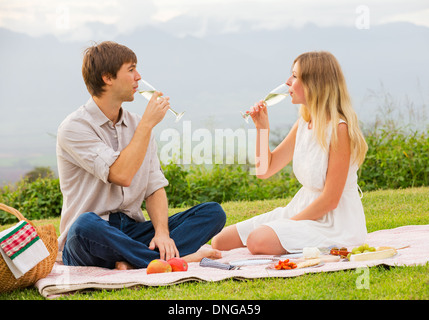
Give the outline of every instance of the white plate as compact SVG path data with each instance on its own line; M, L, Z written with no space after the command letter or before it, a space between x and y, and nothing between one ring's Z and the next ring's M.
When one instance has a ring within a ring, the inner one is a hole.
M237 266L257 265L269 264L279 260L276 258L253 258L255 259L250 258L250 259L237 260L235 261L229 262L230 265Z
M266 269L278 271L286 271L299 270L304 269L315 268L323 266L325 264L322 260L320 263L316 265L303 268L285 269L276 269L275 267L276 263L270 264Z
M292 253L283 255L278 257L280 260L289 259L299 258L303 257L303 253L299 252L300 253Z

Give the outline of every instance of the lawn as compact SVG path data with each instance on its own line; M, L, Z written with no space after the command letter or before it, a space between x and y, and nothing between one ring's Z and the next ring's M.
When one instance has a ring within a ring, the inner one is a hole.
M90 291L65 296L59 299L82 300L179 300L183 299L190 300L321 300L429 300L429 263L423 266L401 267L373 267L369 269L369 288L359 288L358 280L361 275L357 270L349 270L326 273L307 274L293 278L242 280L228 280L212 283L189 282L176 285L160 287L143 287L108 291L104 290ZM389 190L366 192L362 200L365 209L368 232L384 229L388 229L406 225L418 225L429 224L429 187L398 190ZM232 224L255 215L286 204L290 199L247 202L231 202L222 204L228 216L227 224ZM0 295L1 300L44 300L35 288L28 288ZM58 228L59 218L50 220L36 221L36 223L52 222ZM183 209L171 209L171 214L177 212ZM1 231L8 226L0 226Z

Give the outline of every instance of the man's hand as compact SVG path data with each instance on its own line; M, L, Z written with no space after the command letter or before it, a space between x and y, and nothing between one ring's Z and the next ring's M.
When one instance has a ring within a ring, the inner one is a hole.
M143 122L148 124L150 128L155 127L164 117L170 106L169 97L163 97L161 92L155 91L150 99L145 111L142 117Z
M179 257L179 252L175 244L174 240L170 238L168 234L161 234L159 235L155 234L155 236L151 241L149 245L149 249L153 250L156 248L158 248L160 255L160 259L167 260L168 260L174 257Z
M151 220L155 231L155 235L149 245L149 249L153 250L158 247L160 258L166 260L170 259L174 257L179 257L179 252L174 241L170 236L168 225L168 203L166 193L164 188L160 188L146 199L146 209Z

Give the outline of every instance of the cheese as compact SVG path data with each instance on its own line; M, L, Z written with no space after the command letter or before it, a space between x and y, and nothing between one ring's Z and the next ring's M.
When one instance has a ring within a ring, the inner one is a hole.
M389 258L393 256L397 253L395 249L394 248L390 248L390 249L383 250L358 254L352 254L350 257L350 261L358 261L377 260L382 259Z
M319 258L321 253L319 249L316 247L304 247L303 250L303 255L305 259L310 259Z
M337 262L341 260L341 257L340 256L332 255L321 255L320 257L321 261L326 263L333 262Z
M319 259L309 259L302 262L297 263L297 269L302 268L310 267L313 266L317 265L322 261Z

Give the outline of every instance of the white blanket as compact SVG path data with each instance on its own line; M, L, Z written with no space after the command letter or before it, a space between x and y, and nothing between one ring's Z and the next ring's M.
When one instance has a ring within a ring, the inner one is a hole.
M268 265L255 265L242 267L237 270L225 270L213 268L201 267L198 262L190 263L187 272L176 272L146 275L146 269L140 269L123 271L92 267L71 267L56 263L51 272L47 277L38 281L35 285L43 297L54 298L60 295L86 289L116 289L137 286L157 286L172 285L188 281L219 281L231 278L238 279L249 279L273 277L293 277L302 275L307 273L328 272L380 265L399 266L406 266L423 265L429 262L429 225L413 225L391 229L376 231L368 234L366 242L371 246L389 246L397 248L409 246L398 251L398 254L390 258L379 260L356 262L344 261L324 263L320 266L311 268L287 270L275 270L268 268ZM240 248L222 252L223 256L217 261L226 263L236 260L254 258L246 248ZM259 258L272 257L274 256L257 256Z

